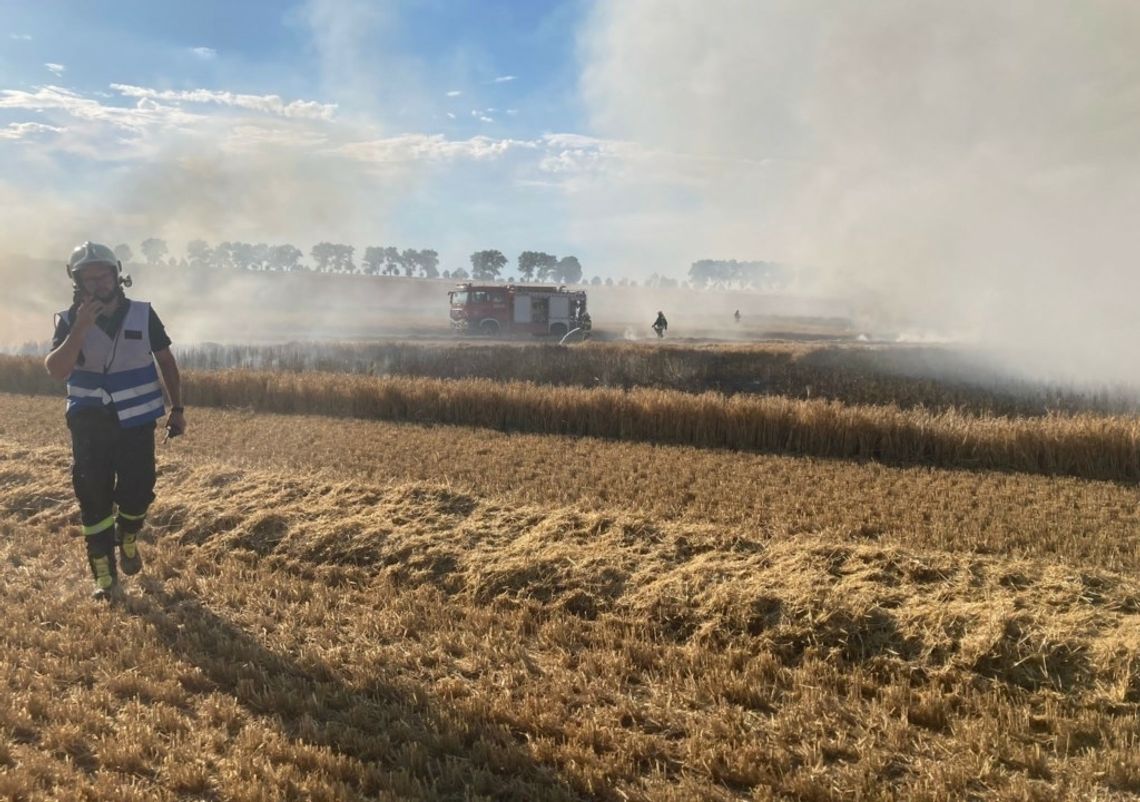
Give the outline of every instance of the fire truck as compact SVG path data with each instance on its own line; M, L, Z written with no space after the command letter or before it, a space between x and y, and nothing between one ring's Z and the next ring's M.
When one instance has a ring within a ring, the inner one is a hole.
M525 334L563 338L569 332L579 331L585 336L591 328L585 291L568 290L562 286L526 286L461 283L449 293L451 326L456 332L489 336L516 334Z

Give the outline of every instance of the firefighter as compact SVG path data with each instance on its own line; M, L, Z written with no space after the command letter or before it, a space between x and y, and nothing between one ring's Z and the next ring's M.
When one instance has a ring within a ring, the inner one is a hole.
M662 311L658 311L656 319L652 325L652 329L656 332L658 338L662 338L668 327L668 323Z
M738 308L734 313L734 319L736 324L739 324L741 319L741 314Z
M73 306L57 315L52 348L44 363L50 376L67 382L66 419L73 443L72 483L79 504L89 564L94 578L96 598L109 599L118 588L118 567L127 575L137 574L143 566L137 537L155 493L155 423L166 415L159 372L172 406L165 423L168 436L178 436L186 430L179 372L164 326L148 303L126 298L122 286L131 286L111 248L87 241L72 251L66 271L74 284Z

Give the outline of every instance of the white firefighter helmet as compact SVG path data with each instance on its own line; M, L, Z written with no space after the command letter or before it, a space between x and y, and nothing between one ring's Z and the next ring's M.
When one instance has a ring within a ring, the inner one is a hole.
M101 265L114 267L117 279L122 273L122 265L110 247L101 244L87 241L73 249L67 264L67 275L74 280L78 279L76 273L87 267Z

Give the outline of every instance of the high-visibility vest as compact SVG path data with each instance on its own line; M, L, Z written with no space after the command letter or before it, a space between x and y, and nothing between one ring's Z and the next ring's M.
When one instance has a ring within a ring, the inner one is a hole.
M138 301L126 301L129 305L122 324L114 337L110 337L96 324L87 332L82 348L83 366L77 365L67 378L67 415L84 408L99 408L112 404L121 426L130 428L162 418L165 413L163 394L151 349L149 333L150 304ZM67 310L59 314L71 325L75 322L73 311Z

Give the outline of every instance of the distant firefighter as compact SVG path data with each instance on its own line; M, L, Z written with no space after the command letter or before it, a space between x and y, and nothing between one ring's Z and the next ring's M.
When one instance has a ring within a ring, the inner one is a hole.
M736 324L739 324L741 319L741 314L738 308L734 313L734 317Z
M652 329L656 332L658 338L662 338L668 327L668 323L662 311L658 311L656 319L652 325Z

